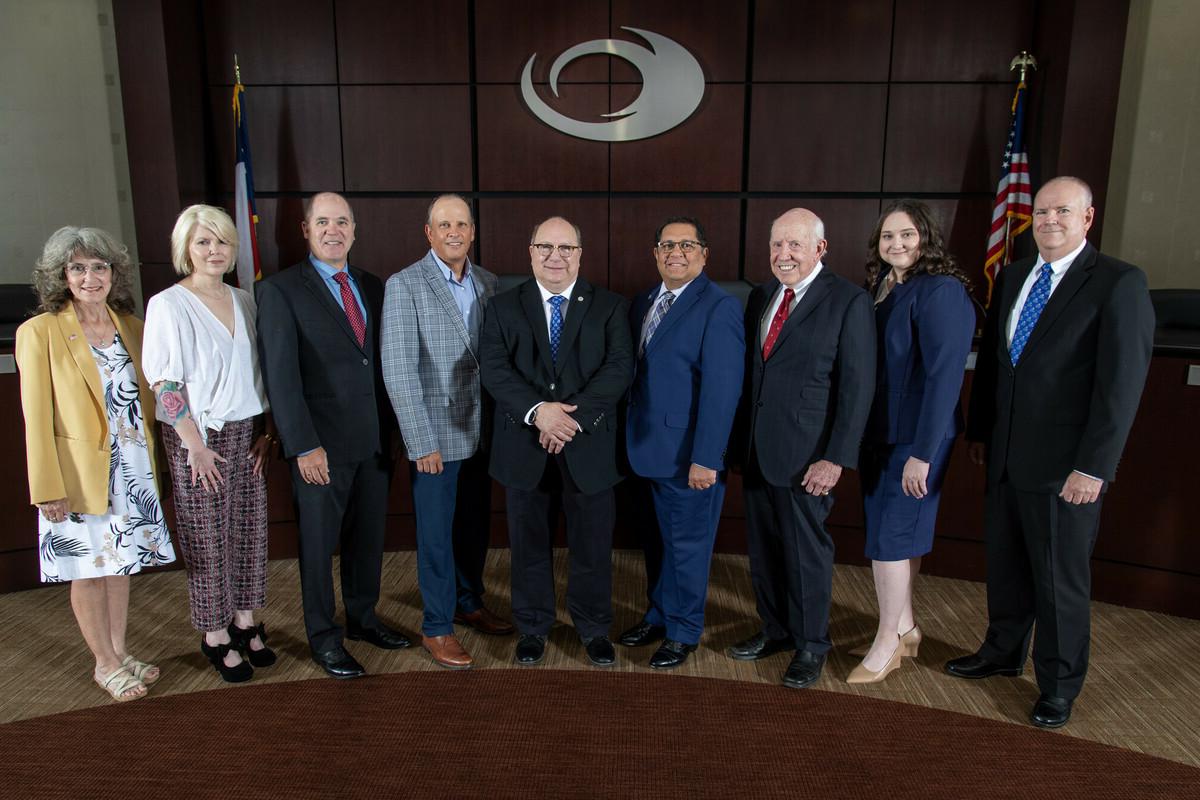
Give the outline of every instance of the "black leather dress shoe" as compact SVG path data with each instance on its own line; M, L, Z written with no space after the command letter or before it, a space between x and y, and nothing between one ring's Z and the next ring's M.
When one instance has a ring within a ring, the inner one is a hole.
M651 657L649 663L650 668L660 670L673 669L685 663L689 655L697 649L697 645L684 643L667 638Z
M597 636L588 638L581 638L589 661L592 665L602 667L612 666L615 662L615 649L607 636Z
M1031 721L1035 726L1052 729L1064 726L1069 720L1072 708L1073 700L1049 695L1042 694L1032 708Z
M520 665L529 666L536 665L542 661L545 654L546 636L523 634L519 639L515 651L515 662Z
M412 642L407 636L380 623L377 627L369 629L360 629L346 628L346 638L353 640L361 640L380 648L390 650L407 648L411 646Z
M779 652L796 649L793 640L785 638L781 639L771 639L761 632L749 638L730 647L727 652L732 659L746 661L762 659Z
M954 676L969 679L980 679L995 676L1019 677L1024 670L1020 667L1005 667L988 661L976 653L951 660L945 663L945 671Z
M360 677L366 674L365 669L340 645L328 650L313 654L313 659L331 678L344 679Z
M825 654L817 654L804 650L797 650L784 674L782 681L783 685L793 688L805 688L812 684L820 677L826 658Z
M642 621L622 633L618 638L620 644L630 647L637 647L647 645L664 639L666 635L665 626L655 625Z

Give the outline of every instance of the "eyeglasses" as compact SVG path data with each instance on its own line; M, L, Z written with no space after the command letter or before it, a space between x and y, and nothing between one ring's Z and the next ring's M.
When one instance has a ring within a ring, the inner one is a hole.
M530 246L536 249L542 258L549 258L552 253L556 250L562 259L568 259L574 254L582 249L582 246L562 244L556 246L549 243L535 243Z
M704 247L704 243L691 240L685 240L677 242L668 240L657 242L656 247L657 251L663 255L669 255L677 246L683 254L689 254Z
M93 274L100 276L108 274L112 265L106 261L93 264L70 263L66 265L66 271L71 275L78 277L82 277L89 271Z

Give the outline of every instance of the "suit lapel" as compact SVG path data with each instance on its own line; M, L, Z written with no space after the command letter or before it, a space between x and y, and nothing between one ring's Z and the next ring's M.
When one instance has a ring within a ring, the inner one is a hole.
M1030 335L1025 348L1026 352L1031 348L1036 346L1038 342L1052 326L1055 320L1069 304L1074 295L1080 290L1090 277L1091 271L1095 264L1097 252L1089 243L1072 263L1049 298Z
M580 331L583 319L589 309L594 296L594 289L583 279L577 279L567 303L566 314L560 340L559 352L564 355L569 352ZM558 362L555 371L556 375L561 369L562 362Z
M451 320L456 331L467 347L468 351L472 352L470 337L463 320L462 315L445 282L445 276L431 255L427 255L422 262L422 272L431 291L438 301L447 317ZM476 286L476 293L478 298L478 289L477 282L473 281ZM482 301L479 308L482 309Z
M676 299L660 323L652 338L646 347L647 354L653 350L688 311L694 305L698 302L711 282L702 272L693 281L682 295Z
M64 309L57 314L57 320L64 340L70 353L100 408L105 406L99 371L72 304L68 302ZM122 332L119 326L117 332Z
M555 374L553 360L551 354L547 323L540 292L535 279L531 279L519 286L519 294L521 305L536 339L540 356L547 373L551 375Z
M832 273L826 272L827 268L823 267L822 271L808 288L784 324L773 348L773 352L777 351L783 344L784 340L815 310L830 291L830 285L832 281ZM761 332L761 319L758 327Z
M317 301L334 319L354 346L362 350L366 345L360 346L355 335L344 310L333 297L320 274L307 258L301 265L302 275L306 288L313 294ZM367 336L364 341L369 342L371 337Z

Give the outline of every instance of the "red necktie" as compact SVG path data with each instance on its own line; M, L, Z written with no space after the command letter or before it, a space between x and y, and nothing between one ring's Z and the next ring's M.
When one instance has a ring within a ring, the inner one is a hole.
M768 359L789 314L790 306L794 297L794 290L786 287L783 297L769 328L763 346L763 360Z
M365 343L365 322L360 308L349 283L349 277L344 270L334 273L334 278L340 286L342 304L348 320L360 347Z

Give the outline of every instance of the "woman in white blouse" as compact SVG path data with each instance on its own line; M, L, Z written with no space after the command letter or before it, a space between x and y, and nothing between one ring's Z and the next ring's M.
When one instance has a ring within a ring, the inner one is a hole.
M254 622L254 612L265 605L267 546L266 464L274 441L258 362L254 301L248 292L225 284L224 275L234 269L237 255L237 230L223 209L195 204L181 212L171 236L173 265L184 278L149 300L146 312L143 359L144 374L157 395L157 419L163 423L163 437L174 488L178 536L187 567L192 624L203 633L201 649L223 679L231 683L250 679L254 667L270 666L277 657L266 645L265 627Z

